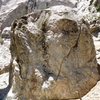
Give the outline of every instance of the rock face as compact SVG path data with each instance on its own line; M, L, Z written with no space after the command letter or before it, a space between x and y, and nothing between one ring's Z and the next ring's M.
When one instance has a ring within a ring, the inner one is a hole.
M96 57L99 65L100 63L100 32L96 33L95 33L93 38L96 50Z
M93 12L95 7L94 6L95 5L98 11L100 9L99 4L100 4L99 0L89 0L91 1L83 0L79 0L81 1L75 0L0 0L0 31L1 31L6 27L12 26L11 25L11 24L13 21L14 20L17 18L19 18L24 15L33 11L44 9L45 9L52 6L59 5L63 5L68 6L74 8L78 7L77 8L77 9L80 14L80 15L85 14L86 14L89 9L92 9ZM90 3L92 6L90 7L89 8ZM84 14L83 12L84 10Z
M5 27L7 27L11 26L11 24L13 21L14 20L17 18L19 18L24 15L27 14L27 8L26 10L27 2L26 1L28 0L0 0L0 28L1 32Z
M73 1L69 0L0 0L0 28L1 32L5 27L7 27L11 26L11 24L13 21L14 20L17 18L21 18L20 17L25 15L26 14L35 10L45 9L52 6L59 5L66 5L72 7L74 7L77 1L78 0L71 0Z
M6 39L10 39L10 35L11 27L5 27L2 32L1 34L1 38Z
M5 73L3 72L9 71L8 65L9 65L11 58L11 54L9 49L10 45L10 40L8 39L4 40L3 39L3 44L0 44L0 74Z
M71 7L75 7L75 6L77 2L77 0L28 0L29 13L31 11L33 11L39 9L45 9L52 6L59 5L65 5Z
M77 3L77 7L75 8L80 19L84 19L87 24L89 25L89 29L91 33L91 34L95 35L99 33L97 32L100 32L100 9L99 11L100 7L100 1L98 0L79 0L81 1Z
M17 97L18 95L18 100L31 100L29 99L35 100L62 99L68 99L79 98L86 94L97 82L99 79L97 68L96 54L91 34L90 34L88 25L82 20L77 20L79 19L76 13L71 8L63 6L56 6L46 10L38 11L22 17L14 22L12 26L11 39L11 51L12 59L16 59L17 62L19 66L19 71L14 77L15 82L13 84L14 90L16 94ZM39 74L35 73L38 72Z

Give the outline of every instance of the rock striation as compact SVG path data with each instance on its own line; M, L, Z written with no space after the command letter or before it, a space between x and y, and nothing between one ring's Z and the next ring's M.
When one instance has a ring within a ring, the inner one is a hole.
M13 24L12 23L11 34L11 47L10 47L12 59L14 59L17 61L19 70L16 73L14 77L13 89L16 94L16 97L18 97L18 100L28 100L32 99L37 100L47 100L51 99L55 100L60 99L73 99L82 97L84 95L96 84L100 77L98 73L97 67L96 54L91 34L89 30L89 26L85 22L83 19L80 19L76 12L72 8L64 6L56 6L43 10L37 11L22 17L19 19L15 20ZM35 73L38 72L39 74Z

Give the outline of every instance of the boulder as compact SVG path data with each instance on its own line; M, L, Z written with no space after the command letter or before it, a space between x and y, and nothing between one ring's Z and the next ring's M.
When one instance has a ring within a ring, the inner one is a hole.
M96 84L100 77L98 73L97 67L96 54L91 34L89 30L89 26L81 19L78 16L72 8L64 6L54 6L56 7L52 7L45 10L35 12L22 17L19 19L14 21L12 25L11 31L11 47L10 47L12 59L14 59L17 61L19 70L15 75L14 77L13 90L18 98L18 100L47 100L51 99L55 100L62 99L72 99L79 98L83 96Z

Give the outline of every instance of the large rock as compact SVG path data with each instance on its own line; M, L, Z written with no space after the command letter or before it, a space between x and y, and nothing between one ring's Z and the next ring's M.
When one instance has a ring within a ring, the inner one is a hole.
M11 39L11 49L12 59L16 59L17 62L19 66L19 73L18 70L15 76L13 86L14 91L18 97L18 100L28 100L32 99L36 100L61 99L68 99L79 98L86 94L97 82L99 79L99 75L97 70L97 66L96 55L94 46L91 34L90 35L89 26L82 20L77 20L79 19L76 13L71 8L63 6L56 6L46 10L35 12L25 16L15 21L12 26Z

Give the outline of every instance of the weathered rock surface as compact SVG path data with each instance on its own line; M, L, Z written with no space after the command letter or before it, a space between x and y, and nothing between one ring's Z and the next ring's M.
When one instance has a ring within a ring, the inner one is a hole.
M80 15L83 16L81 15L86 15L86 13L89 14L86 12L95 12L97 7L99 9L100 9L99 5L99 3L100 5L99 0L88 0L90 1L84 0L79 0L81 1L75 0L1 0L0 3L0 31L2 31L5 27L9 27L13 21L14 20L17 18L19 18L24 15L30 12L38 10L45 9L52 6L59 5L63 5L68 6L74 8L78 7L77 8L77 9ZM95 3L96 9L94 6ZM91 3L91 7L90 5Z
M93 37L94 42L96 51L96 57L99 65L100 63L100 32L96 33L95 33Z
M72 7L72 8L76 6L76 3L79 1L75 0L28 0L28 4L29 12L39 9L45 9L52 6L59 5L63 5L67 6Z
M100 9L100 1L98 0L79 0L81 1L77 3L77 7L75 8L77 11L78 17L79 15L81 20L83 18L89 26L91 33L92 34L98 33L100 30L100 10L97 9Z
M7 72L9 72L9 66L11 58L11 54L9 49L10 47L10 39L3 39L3 43L1 44L0 45L0 74Z
M1 38L4 39L10 39L10 37L11 27L5 27L2 32L1 34Z
M14 20L17 18L19 18L27 13L26 7L27 5L27 0L0 0L2 3L1 2L0 13L0 31L1 31L6 27L12 26L11 25L11 24L13 21Z
M9 76L8 78L9 74L7 73L0 75L0 89L6 88L8 84L8 82Z
M45 9L52 6L59 5L66 5L71 7L75 7L75 5L77 1L78 0L0 0L0 31L1 31L6 27L12 26L11 25L11 24L13 21L14 20L17 18L21 18L20 17L25 15L26 14L35 10Z
M5 100L8 92L9 92L10 89L8 79L9 81L9 74L7 73L3 73L5 74L0 75L0 100Z
M38 100L59 99L68 99L79 98L86 94L97 82L99 79L99 75L97 70L97 66L96 55L94 46L91 34L89 30L88 31L89 27L83 20L76 20L79 19L76 13L71 8L63 6L56 6L49 9L32 13L19 19L14 22L12 26L11 41L11 50L12 58L16 60L19 66L19 72L15 77L15 82L13 85L15 93L17 93L18 99L19 100L27 100L31 99ZM39 72L41 76L37 76L37 74L35 74L36 68ZM45 82L46 83L50 84L49 85L44 87Z

